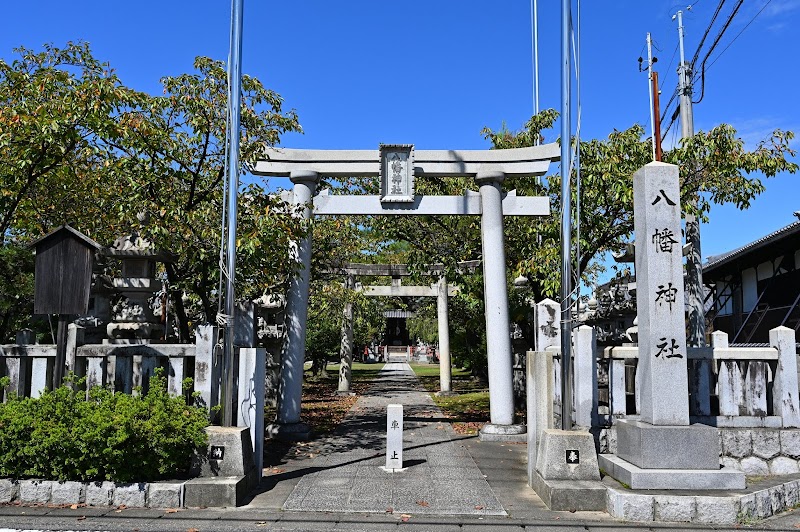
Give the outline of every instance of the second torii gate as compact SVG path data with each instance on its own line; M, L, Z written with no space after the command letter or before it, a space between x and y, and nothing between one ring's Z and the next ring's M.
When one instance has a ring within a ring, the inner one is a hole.
M380 264L348 263L337 271L346 275L346 288L356 288L352 278L360 276L388 276L393 277L393 284L367 286L360 289L365 296L378 297L437 297L437 319L439 343L440 369L440 395L451 394L451 360L449 342L449 327L448 298L457 292L457 287L448 286L446 278L442 275L444 268L441 264L428 266L424 269L424 275L439 276L438 282L429 286L405 286L394 281L412 275L406 264ZM343 311L343 315L338 393L350 393L351 369L353 351L353 332L352 327L353 313L352 304L346 303ZM481 265L479 260L458 263L459 268L473 269Z
M265 159L256 163L252 174L266 176L289 176L294 185L290 202L304 206L301 216L327 215L481 215L481 225L490 403L490 422L480 431L483 439L496 439L525 432L525 425L514 423L513 376L503 226L503 215L550 215L549 197L518 197L514 191L503 194L502 184L506 176L540 176L546 173L551 162L560 160L560 149L556 143L505 150L414 150L413 145L381 145L380 150L295 150L268 147ZM311 252L311 235L292 245L292 253L301 266L299 275L292 279L287 293L286 338L283 350L277 421L267 429L273 437L288 439L308 438L310 430L301 420L301 400ZM468 191L462 196L424 196L414 194L414 177L423 176L472 177L479 186L479 193ZM355 176L380 176L382 195L332 195L325 191L314 198L320 177L345 178Z

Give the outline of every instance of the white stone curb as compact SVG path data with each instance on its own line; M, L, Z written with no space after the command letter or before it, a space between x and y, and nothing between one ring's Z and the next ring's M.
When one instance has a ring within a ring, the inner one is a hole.
M130 508L184 508L184 482L122 483L106 482L88 482L33 480L0 479L0 505L17 502L24 504L85 504L91 506L124 506Z
M647 522L688 522L702 524L725 525L741 524L767 518L790 509L800 504L800 479L795 479L776 486L742 495L718 496L705 496L651 495L632 492L607 486L607 511L612 517L628 521Z

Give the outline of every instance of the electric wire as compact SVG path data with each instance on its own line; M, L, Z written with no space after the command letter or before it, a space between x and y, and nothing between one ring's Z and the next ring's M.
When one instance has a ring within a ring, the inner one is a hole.
M580 316L580 288L581 272L580 268L581 260L581 244L580 240L581 230L581 178L580 155L580 137L582 108L580 84L580 56L581 44L580 40L581 32L581 1L577 0L576 11L576 30L573 31L573 43L575 62L577 119L576 125L575 144L575 150L573 158L576 172L576 265L575 274L577 278L574 284L576 310L576 314L579 319Z
M739 0L720 31L709 49L705 55L701 64L701 73L700 77L701 81L701 94L699 100L692 102L696 104L699 103L703 100L704 94L705 71L706 69L705 65L710 55L716 47L724 34L729 27L745 0Z
M727 0L720 0L714 13L700 41L693 57L690 63L691 69L693 70L700 53L705 40L710 32L717 17L726 1Z
M532 48L533 86L533 102L534 114L539 114L539 93L538 60L538 12L537 8L538 0L531 0L530 5L531 6ZM536 143L538 145L538 139Z
M666 66L666 71L669 71L675 58L676 57L679 46L677 43L676 45L669 63L667 67ZM666 82L667 76L665 75L661 82L661 87L660 85L659 90L661 90Z
M728 44L714 59L706 68L708 71L717 61L730 47L755 20L766 8L770 4L772 0L767 0L760 10L756 14Z

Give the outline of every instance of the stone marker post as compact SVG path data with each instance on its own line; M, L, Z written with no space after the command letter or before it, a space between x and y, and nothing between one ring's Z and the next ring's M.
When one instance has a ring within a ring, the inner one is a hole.
M398 470L403 468L403 406L398 404L390 404L387 408L387 440L386 463L385 469L390 470Z
M216 423L219 417L218 412L212 408L219 404L221 357L221 350L216 348L219 338L219 328L211 325L199 325L196 330L195 366L194 375L194 388L200 394L196 402L208 410L211 422ZM87 380L88 384L102 384L101 367L97 367L95 371L91 371L91 377Z
M266 348L239 348L238 402L238 411L237 427L248 427L252 445L256 474L256 478L260 481L263 465L264 437L263 436L265 428L264 423L266 357Z
M689 405L681 231L681 213L678 166L653 161L639 170L633 176L634 196L635 261L637 278L638 352L637 384L641 390L641 421L618 421L617 426L617 456L601 455L600 466L613 477L636 489L744 489L743 473L719 469L719 442L716 428L698 424L689 426Z
M598 398L596 352L596 337L594 327L583 325L573 331L574 353L573 361L574 365L573 379L574 377L573 396L575 414L573 418L577 426L590 429L597 414Z
M448 286L446 278L442 275L437 284L437 315L439 346L440 388L439 395L445 395L451 393L451 362L449 336L448 293Z
M535 322L535 333L534 338L536 351L542 352L552 347L560 348L561 344L560 313L560 304L548 298L547 298L536 304L534 316ZM552 364L553 396L555 403L561 404L561 383L560 356L553 359Z
M640 351L638 371L642 372L641 419L654 425L680 426L689 424L688 395L681 232L681 209L677 166L652 162L634 174L634 219L636 242L635 262L637 278L638 342Z

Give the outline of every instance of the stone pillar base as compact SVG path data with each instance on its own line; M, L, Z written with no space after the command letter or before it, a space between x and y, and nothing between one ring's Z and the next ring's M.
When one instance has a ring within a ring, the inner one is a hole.
M527 429L525 424L520 424L504 425L487 423L479 432L479 441L515 441L522 442L527 441Z
M531 486L550 509L558 511L603 511L606 507L606 489L600 480L598 461L593 436L587 431L571 431L555 429L547 429L542 432L540 443L537 450L536 467L529 480Z
M194 473L200 476L184 484L184 504L188 507L218 507L239 506L243 504L249 491L256 487L260 482L262 472L256 469L254 459L249 427L230 427L208 426L206 430L208 437L208 453L204 456L197 456L193 465Z
M310 439L311 435L311 428L308 424L301 422L296 423L275 423L271 424L266 427L266 437L282 441L306 441Z
M611 477L635 489L745 489L745 473L720 467L719 435L716 428L698 424L683 426L659 426L640 421L617 421L617 455L600 455L600 467Z
M599 456L599 463L603 471L616 480L625 484L632 489L687 490L741 490L746 488L745 473L728 468L708 469L646 469L640 468L615 455L608 454Z
M434 394L437 397L449 397L457 395L458 394L452 391L439 391Z
M339 396L355 396L356 394L357 393L347 390L337 390L336 395Z
M642 469L719 469L720 461L719 435L716 428L698 424L682 426L661 426L639 421L622 420L617 422L617 456Z

